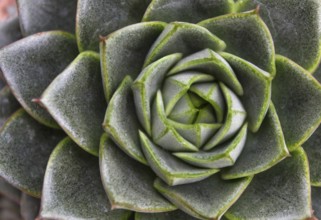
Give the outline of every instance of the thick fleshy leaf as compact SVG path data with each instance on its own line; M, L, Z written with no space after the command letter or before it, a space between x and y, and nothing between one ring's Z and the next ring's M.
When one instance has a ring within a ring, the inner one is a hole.
M142 132L140 132L140 139L142 146L143 151L151 167L157 175L159 177L169 185L173 186L176 185L187 184L200 181L210 176L219 171L218 169L203 169L190 166L156 145Z
M0 127L2 127L5 122L15 111L19 109L20 105L10 91L9 87L7 86L0 90Z
M146 160L141 149L138 131L140 129L140 125L136 113L134 103L134 99L133 94L131 88L133 82L130 76L127 76L120 85L110 101L108 106L103 124L105 130L111 137L116 144L127 154L131 157L144 164L148 164Z
M183 71L190 70L195 70L212 75L218 80L223 82L237 94L242 96L243 92L243 89L234 72L230 65L217 53L209 49L205 49L199 52L198 52L186 57L176 64L174 68L171 70L170 74L172 74Z
M80 51L89 50L94 50L98 51L99 47L99 36L105 36L121 28L140 21L147 7L151 0L133 0L129 1L107 0L97 0L93 1L87 0L78 0L77 13L77 17L76 30L78 45Z
M169 115L168 114L168 118L174 121L187 124L192 124L195 120L195 119L199 114L199 109L195 108L194 104L193 103L189 94L185 94L176 104ZM215 114L214 113L213 110L211 113Z
M318 128L312 135L303 145L304 150L306 151L309 161L310 172L311 184L315 186L321 187L321 127L319 126Z
M235 162L239 156L243 149L246 140L247 132L247 124L245 124L240 130L238 134L230 141L226 142L210 151L205 152L185 153L174 153L174 155L188 163L196 166L208 168L222 168L228 166L232 166Z
M176 211L160 213L142 213L136 212L135 215L135 220L197 220L197 218L195 218L179 210Z
M319 220L321 217L321 188L319 187L312 187L312 207L314 212L313 213Z
M36 219L37 215L38 215L40 206L40 200L31 196L27 195L28 194L23 194L21 199L20 206L20 213L24 220L32 220Z
M125 209L144 212L165 212L174 210L177 208L171 204L160 195L157 192L153 187L153 182L155 178L155 174L147 167L131 159L125 154L104 134L101 139L100 152L100 170L104 187L110 201L112 205L113 209Z
M274 107L272 103L271 104L269 110L260 128L257 133L248 132L246 142L243 150L240 156L236 162L233 166L223 171L223 175L222 175L224 179L231 179L243 177L248 176L259 173L270 168L283 159L290 155L286 147L282 130L277 114Z
M271 97L271 80L272 78L270 74L253 65L253 64L234 55L226 53L220 54L227 60L234 70L244 89L244 94L240 98L246 110L247 114L247 119L249 123L249 127L252 132L256 132L259 128L265 116L269 106Z
M47 167L45 176L41 206L40 217L47 219L60 219L64 220L75 219L126 219L130 214L130 212L123 210L112 211L101 182L99 170L99 163L98 159L79 148L68 136L60 142L51 154Z
M147 56L145 61L144 66L146 66L160 58L167 55L174 53L181 53L186 56L204 49L204 48L208 48L216 51L220 51L225 49L225 43L220 39L206 29L200 26L193 24L181 22L174 22L169 24L168 24L164 30L152 46Z
M224 85L225 84L220 83L220 86L224 96L227 107L227 112L225 118L224 124L223 125L217 133L205 144L204 149L205 150L209 150L226 140L232 137L242 126L245 120L247 114L246 113L242 104L237 96L228 88Z
M181 58L181 54L174 54L165 57L153 63L145 68L139 75L134 82L132 87L135 101L135 105L138 118L141 124L147 133L151 135L151 109L152 98L154 98L156 94L157 90L161 89L162 84L165 77L169 69Z
M48 0L33 0L31 5L29 0L17 0L19 16L20 20L20 24L23 35L26 36L40 32L54 30L60 30L67 31L71 33L75 33L75 21L77 4L77 0L67 0L69 1L61 0L54 0L56 1Z
M98 156L100 137L103 132L101 124L103 120L107 105L103 92L103 88L101 82L100 62L99 55L93 52L83 52L60 74L54 80L45 91L42 95L40 101L46 108L56 121L64 130L78 145L91 154Z
M308 139L321 122L321 86L314 78L311 74L287 58L278 55L276 58L276 62L277 74L272 84L272 100L275 106L282 128L287 146L290 151L294 150Z
M143 21L161 21L168 22L181 21L185 22L196 23L208 18L214 17L225 14L231 13L233 9L234 3L232 0L219 0L205 1L183 0L153 0L147 9L143 18Z
M0 48L9 44L15 41L20 39L22 36L20 29L19 19L18 17L14 17L0 23Z
M73 36L67 33L57 31L53 31L30 36L14 43L4 48L0 52L0 66L6 80L14 95L27 112L39 122L51 127L57 127L57 125L48 112L36 103L31 101L35 98L39 98L42 93L51 82L76 56L78 52L76 42Z
M288 158L272 168L255 176L252 182L240 198L227 212L226 217L229 219L260 219L263 215L265 219L306 219L311 217L311 203L309 173L308 162L305 153L301 147L292 153L292 157Z
M262 20L258 15L256 11L246 13L230 14L208 19L198 24L206 28L221 39L226 43L226 47L225 51L240 57L252 63L262 69L272 74L275 74L275 67L274 58L275 58L273 41L270 32Z
M179 208L183 211L197 218L202 219L219 219L226 211L241 195L245 189L251 181L252 177L244 178L236 180L229 181L225 181L221 179L219 175L214 175L204 180L195 183L177 186L169 186L158 178L154 183L154 187L161 193L169 200Z
M302 66L312 72L317 67L321 54L321 31L320 33L321 25L320 19L321 7L321 2L317 0L281 0L283 1L275 0L246 0L240 2L238 11L245 11L253 9L258 6L260 6L259 14L269 28L273 37L276 53L286 56Z
M21 196L21 192L6 181L1 177L0 178L0 194L13 201L17 203L18 205L20 202Z
M152 136L153 142L157 144L163 148L170 151L198 151L197 147L185 139L177 132L173 125L169 123L168 119L166 117L164 104L162 95L160 91L158 91L152 108L152 113L153 117L152 124Z
M48 128L40 124L28 115L25 111L21 109L11 116L2 129L0 135L0 175L11 184L28 194L39 197L41 194L43 178L50 153L59 141L64 135L62 132Z
M163 30L166 24L162 22L147 22L132 25L119 30L110 35L100 43L101 62L104 85L106 99L109 101L120 83L126 75L130 75L134 80L142 70L144 60L147 53L154 42Z

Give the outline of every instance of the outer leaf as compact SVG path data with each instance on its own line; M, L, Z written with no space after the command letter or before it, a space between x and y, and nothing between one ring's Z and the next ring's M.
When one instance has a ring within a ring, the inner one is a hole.
M311 178L311 184L315 186L321 187L321 127L319 126L318 128L307 141L307 142L304 143L303 147L307 154L309 161L310 172Z
M321 85L315 80L311 74L287 58L281 56L277 56L276 61L277 74L272 84L272 100L275 106L282 128L287 146L291 152L308 139L321 122Z
M143 16L145 10L149 4L150 0L133 0L129 1L109 0L97 0L93 1L87 0L78 0L77 15L76 32L79 49L80 51L89 50L94 50L98 51L99 47L99 36L106 36L114 31L131 24L139 22Z
M41 98L41 102L64 130L78 145L91 154L98 156L100 136L103 132L101 124L103 120L107 105L103 93L103 88L101 82L101 76L99 55L93 52L83 52L57 77L55 79L45 91Z
M107 39L102 41L100 45L101 57L101 62L104 86L106 99L109 101L120 83L126 75L130 75L134 80L142 70L144 59L151 46L165 27L165 23L159 22L149 22L147 23L141 23L129 26L119 30L114 33L109 35Z
M225 51L247 60L260 68L274 75L275 71L274 56L274 47L271 35L268 29L262 20L256 13L256 11L246 13L230 14L206 20L198 24L206 28L221 39L226 43L226 47Z
M251 181L252 177L229 181L225 181L220 178L219 175L214 175L204 180L196 183L177 186L169 186L157 178L154 184L155 188L174 204L182 210L195 217L201 219L219 219L225 212L241 195L245 189Z
M275 47L277 53L290 58L311 72L317 67L321 54L321 31L320 33L321 25L320 20L321 6L321 2L317 0L281 0L283 1L275 0L242 0L238 10L243 11L254 9L255 7L260 6L259 14L267 25L272 34Z
M21 107L10 91L9 87L7 86L0 90L0 127L2 127L5 122L11 115L13 113Z
M301 147L292 153L292 157L288 158L279 164L265 172L263 172L255 176L252 182L244 193L236 203L227 212L226 217L229 219L260 219L263 215L265 219L269 220L276 219L306 219L311 217L311 203L309 174L308 161L305 153Z
M28 113L38 121L50 127L57 127L57 125L48 113L36 103L32 102L32 99L39 98L43 91L50 83L75 57L78 53L75 40L73 36L64 32L55 31L51 32L47 32L30 36L14 43L5 48L0 51L0 66L8 84L16 98Z
M48 128L40 124L29 116L25 111L21 109L14 114L7 122L2 129L0 135L0 175L13 185L25 192L33 196L39 197L41 193L43 178L50 153L54 147L64 135L62 132Z
M21 38L22 37L19 24L19 20L18 17L13 17L9 19L1 22L0 25L0 48L9 44Z
M148 164L146 160L141 149L138 131L140 129L140 125L138 119L136 115L134 103L134 99L131 88L133 82L129 75L127 76L119 87L110 101L108 106L103 124L105 130L111 137L116 144L127 154L131 157L144 164Z
M135 220L174 220L195 220L198 218L195 218L179 210L176 211L160 213L140 213L136 212L135 215Z
M20 20L20 24L23 35L26 36L40 32L54 30L62 30L74 33L77 2L77 0L67 0L69 1L61 0L54 0L56 1L48 0L33 0L31 5L29 0L17 0L19 16Z
M35 220L39 212L40 204L40 200L36 198L26 195L28 194L23 194L21 199L20 206L20 213L24 220Z
M231 179L243 177L248 176L259 173L266 170L270 168L282 160L289 155L289 153L286 147L283 134L282 129L273 104L271 104L268 112L258 132L254 133L248 132L247 136L247 140L245 144L244 148L240 156L236 162L233 166L223 171L223 179Z
M233 9L234 3L232 0L219 0L205 1L183 0L153 0L147 9L143 18L143 21L162 21L166 22L181 21L187 22L194 23L201 21L208 18L214 17L220 15L231 13Z
M313 214L319 219L321 218L321 188L317 187L312 187L312 202L313 212L314 210Z
M75 220L78 219L105 219L109 220L120 219L128 219L130 212L125 210L111 211L109 202L103 189L100 178L98 158L95 157L87 153L81 149L69 138L65 138L60 142L51 155L48 164L44 181L44 186L42 199L40 217L48 219Z
M135 161L128 157L105 135L103 135L101 140L100 151L100 170L102 177L103 184L109 199L114 209L127 209L142 212L165 212L174 210L177 208L174 206L157 193L153 187L153 183L155 176L153 172L147 167Z

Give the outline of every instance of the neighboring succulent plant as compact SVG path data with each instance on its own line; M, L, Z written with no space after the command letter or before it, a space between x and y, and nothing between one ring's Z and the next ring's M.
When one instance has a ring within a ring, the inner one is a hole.
M223 216L228 219L304 219L321 216L321 128L317 129L321 121L321 77L320 59L321 55L321 2L317 0L211 0L198 1L188 0L141 0L123 1L101 0L92 1L84 0L63 1L37 0L31 4L29 0L18 0L19 17L23 38L3 48L0 52L0 66L6 83L0 93L1 123L6 120L0 132L0 175L15 187L32 196L41 198L40 219L219 219ZM18 19L3 27L0 40L5 44L19 38ZM19 107L12 93L23 108L16 111ZM72 33L75 27L76 38Z

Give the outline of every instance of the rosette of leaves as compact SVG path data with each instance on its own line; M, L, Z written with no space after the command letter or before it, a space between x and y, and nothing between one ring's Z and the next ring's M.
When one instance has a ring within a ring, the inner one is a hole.
M189 0L117 1L36 1L18 0L19 17L9 28L2 28L8 43L14 40L15 27L20 27L24 38L5 47L0 52L0 64L5 82L1 95L2 120L6 121L0 131L0 175L14 186L29 195L41 198L39 218L48 219L305 219L320 215L321 200L320 193L321 142L318 127L321 121L321 73L319 66L321 54L320 30L321 2L314 0L247 0L243 1L219 0L193 1Z

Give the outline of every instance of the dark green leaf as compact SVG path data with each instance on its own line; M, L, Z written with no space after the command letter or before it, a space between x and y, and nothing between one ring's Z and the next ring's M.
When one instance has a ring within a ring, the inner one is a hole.
M20 105L10 91L9 87L7 86L0 90L0 127L2 127L5 122L12 114L13 113L20 108Z
M313 213L319 220L321 217L321 188L319 187L312 187L312 207L314 212Z

